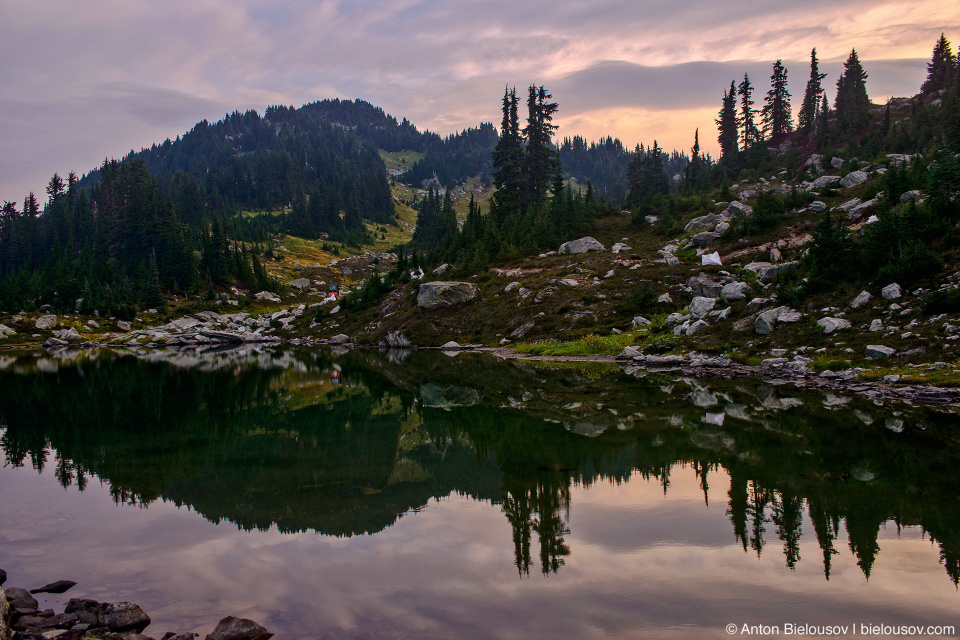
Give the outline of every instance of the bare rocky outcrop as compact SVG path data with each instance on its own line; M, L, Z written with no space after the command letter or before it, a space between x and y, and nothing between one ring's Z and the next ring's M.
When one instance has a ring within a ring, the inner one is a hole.
M466 303L476 298L479 294L479 287L475 284L466 282L436 281L421 284L417 299L418 308L430 310L453 306Z

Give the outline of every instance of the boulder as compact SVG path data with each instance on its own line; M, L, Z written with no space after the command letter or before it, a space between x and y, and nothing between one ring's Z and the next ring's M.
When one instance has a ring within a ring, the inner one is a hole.
M460 350L464 348L461 345L455 341L448 341L441 346L441 350Z
M692 219L684 228L684 232L694 232L712 230L717 224L720 218L713 213Z
M866 304L871 300L873 296L869 292L863 291L850 303L850 308L856 309Z
M50 583L38 588L30 590L30 594L41 593L61 594L65 592L76 585L76 582L67 580L59 580L52 583Z
M337 334L329 339L329 343L333 345L342 345L348 343L351 339L345 334Z
M535 325L535 321L530 321L516 328L509 334L511 338L519 339L524 337Z
M273 302L277 303L281 301L280 297L269 291L261 291L253 295L256 300L266 301Z
M613 253L617 254L623 251L628 251L633 248L623 243L615 243L611 249Z
M657 300L657 303L672 303L673 301L669 293L664 293L659 296Z
M405 349L413 346L412 342L403 334L399 332L388 332L385 337L384 341L386 346L393 348Z
M587 236L579 239L566 242L561 245L558 250L558 254L579 254L594 250L604 250L604 246L593 237Z
M421 284L417 299L418 307L422 309L435 309L462 304L475 299L479 294L479 287L475 284L466 282L436 281Z
M561 286L575 287L579 284L576 279L570 278L565 278L557 281L557 284Z
M264 627L253 621L248 619L243 619L230 616L220 620L213 632L206 636L205 640L267 640L274 635L267 631Z
M520 282L515 281L510 283L503 289L504 293L510 293L516 289L520 286Z
M651 326L652 322L648 319L642 316L635 316L630 325L634 328Z
M731 225L726 222L721 222L714 227L714 232L718 233L722 235L728 230L729 230Z
M827 207L825 203L821 201L814 201L807 207L809 211L817 213L825 211Z
M890 357L896 354L896 349L881 345L867 345L866 348L865 357L869 359L880 359Z
M840 180L840 186L846 188L858 185L868 180L867 172L859 171L853 171L849 173Z
M720 233L705 231L697 233L690 237L690 241L697 246L704 246L714 241L720 237Z
M922 202L924 198L924 194L918 190L914 190L912 191L908 191L902 194L899 199L901 203L907 203L911 201Z
M121 320L116 323L118 329L121 331L127 332L131 330L131 324L126 321Z
M705 320L699 319L689 325L686 330L685 335L690 336L696 333L701 330L709 327L709 325Z
M868 330L872 332L883 331L884 327L881 319L873 319Z
M440 276L446 273L449 269L449 264L445 263L434 269L432 273L436 276Z
M849 321L841 318L829 317L825 317L818 320L816 323L824 329L823 333L827 335L833 334L837 331L850 328L852 326Z
M40 317L36 320L35 325L36 328L42 330L48 330L52 329L57 326L57 315L48 314Z
M755 321L754 327L756 334L765 335L771 333L775 327L777 319L779 313L779 309L771 309L758 315Z
M715 298L696 296L693 299L689 306L690 316L695 319L700 319L706 316L708 312L712 310L717 302Z
M673 255L668 253L663 254L663 261L669 266L678 266L680 263L679 259Z
M115 603L105 603L100 606L98 614L99 624L106 627L112 631L131 631L140 632L150 624L150 618L138 605L128 602L117 602Z
M886 154L886 157L890 159L893 166L893 168L898 168L913 161L915 155L907 154Z
M689 277L686 284L691 290L695 297L718 298L721 294L723 285L713 280L702 272L698 275Z
M83 338L73 326L68 329L59 330L54 332L54 336L59 339L64 341L69 342L77 341Z
M812 154L805 162L804 166L812 168L814 171L819 173L822 169L824 156L820 154Z
M807 191L835 186L842 179L838 176L820 176L807 187Z
M773 246L770 251L769 259L771 263L779 263L782 259L782 255L779 249Z
M840 169L844 163L844 159L839 157L833 156L830 162L832 168L836 169Z
M310 289L311 285L310 280L306 278L299 278L286 283L290 286L302 292Z
M732 282L723 286L720 292L720 296L729 301L735 301L745 299L747 294L751 292L751 289L749 285L743 282Z
M45 340L42 346L47 349L58 349L62 347L69 346L67 342L51 336Z
M849 212L858 206L861 202L859 198L854 198L834 208L838 211Z
M0 324L0 339L15 335L18 333L15 330L5 325Z
M731 216L739 214L746 216L752 215L753 208L738 201L732 201L725 210Z
M888 285L882 289L881 294L884 299L899 299L902 295L902 290L899 284L893 283Z
M38 608L38 603L36 599L31 596L27 590L16 587L10 587L5 590L7 600L12 608L23 612L30 611L36 611Z

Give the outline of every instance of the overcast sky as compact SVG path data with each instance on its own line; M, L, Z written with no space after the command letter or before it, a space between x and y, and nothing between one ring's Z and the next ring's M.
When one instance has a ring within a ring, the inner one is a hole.
M217 120L229 111L283 104L296 106L324 98L362 98L420 127L445 134L486 121L499 123L499 104L505 85L544 84L559 104L559 136L618 137L629 146L658 140L662 148L690 149L694 128L700 127L702 147L717 155L715 119L725 87L748 71L757 89L757 107L768 88L772 62L781 57L786 65L796 112L809 71L810 48L817 47L831 100L841 63L855 46L869 76L867 87L873 101L917 93L937 37L960 38L960 2L939 0L709 0L599 0L573 2L558 0L354 0L350 2L281 0L0 0L0 199L19 201L32 189L44 201L44 188L53 172L83 174L103 161L182 133L202 119Z

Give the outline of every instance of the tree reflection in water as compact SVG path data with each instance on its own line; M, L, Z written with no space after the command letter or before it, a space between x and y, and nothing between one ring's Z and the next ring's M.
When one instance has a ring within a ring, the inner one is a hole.
M202 356L169 352L129 355L67 352L52 360L29 353L4 356L0 363L0 424L7 426L0 440L7 464L42 470L52 463L59 484L83 491L92 476L108 484L116 503L147 506L158 498L189 506L212 522L229 521L244 529L312 530L337 537L379 532L432 499L458 493L499 506L512 526L516 568L525 577L537 561L543 575L559 571L569 554L571 487L639 478L658 482L666 495L674 468L693 468L708 505L711 473L729 474L726 513L743 551L761 556L772 534L781 542L786 566L793 570L801 560L800 543L805 511L822 552L826 580L844 527L850 549L867 578L881 549L877 537L883 524L919 525L940 548L940 559L954 585L960 580L960 547L957 462L960 457L954 412L914 407L882 407L857 399L847 402L811 394L788 395L756 381L694 381L671 373L631 378L612 365L560 367L501 362L465 353L453 361L439 354L385 355L369 352L237 350Z

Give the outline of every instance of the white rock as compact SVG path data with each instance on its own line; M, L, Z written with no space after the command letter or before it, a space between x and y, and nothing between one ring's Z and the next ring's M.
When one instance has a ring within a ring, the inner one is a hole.
M852 326L850 321L840 318L830 317L825 317L818 320L816 323L824 328L824 334L830 335L840 330L849 328Z
M720 293L721 297L729 301L743 300L751 291L750 285L743 282L732 282L723 286Z
M635 316L631 323L633 328L651 326L652 322L648 319L642 316Z
M661 295L660 295L657 300L658 303L672 303L673 301L669 293L665 293Z
M48 314L40 317L36 320L35 325L36 329L47 330L52 329L57 326L57 322L58 320L56 315Z
M846 188L858 185L868 180L868 176L865 172L857 170L859 171L852 171L840 180L840 186Z
M850 303L850 308L856 309L866 304L871 300L873 296L869 292L863 291Z
M579 254L594 250L604 250L604 246L591 236L586 236L582 238L563 243L558 250L558 254Z
M883 298L890 300L900 298L902 295L902 290L899 284L893 283L884 287L881 292Z
M775 327L777 319L779 313L779 309L771 309L758 315L755 321L754 329L757 334L764 335L771 333Z
M869 359L880 359L890 357L896 353L896 349L881 345L867 345L865 357Z
M702 266L712 265L713 266L723 266L718 252L714 252L709 254L704 254L701 256L702 260Z
M699 297L694 297L688 308L690 311L690 316L696 319L700 319L707 315L708 312L713 309L717 299L697 296Z
M510 283L503 289L504 293L510 293L515 290L520 286L520 282L515 281Z
M622 251L627 251L633 248L623 243L616 243L611 248L612 252L616 254Z
M807 207L810 211L819 213L826 210L826 204L821 201L814 201Z
M882 321L879 319L874 319L871 323L869 330L872 332L881 331L885 330Z
M709 327L708 323L701 319L699 319L688 326L686 330L685 335L690 336L705 328Z

